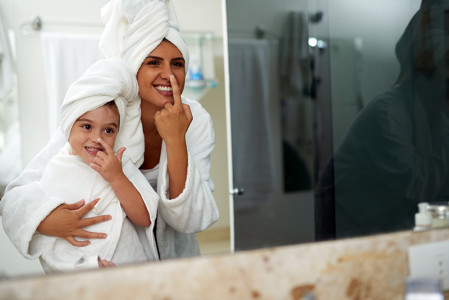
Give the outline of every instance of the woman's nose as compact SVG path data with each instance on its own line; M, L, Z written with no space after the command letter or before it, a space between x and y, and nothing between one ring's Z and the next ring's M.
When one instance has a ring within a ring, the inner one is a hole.
M161 71L161 76L164 80L165 79L169 80L170 76L171 75L173 74L172 70L170 66L164 66L162 70Z

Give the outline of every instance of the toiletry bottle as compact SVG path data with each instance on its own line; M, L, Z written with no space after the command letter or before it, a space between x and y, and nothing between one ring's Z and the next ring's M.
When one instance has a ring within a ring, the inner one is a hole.
M430 229L432 225L432 216L428 209L429 205L427 202L420 202L422 203L418 203L418 207L419 211L415 215L415 226L413 230L416 231L422 231Z
M448 209L448 206L439 202L435 202L437 203L431 203L428 208L432 216L432 228L439 228L446 227L447 225L446 217L446 213Z

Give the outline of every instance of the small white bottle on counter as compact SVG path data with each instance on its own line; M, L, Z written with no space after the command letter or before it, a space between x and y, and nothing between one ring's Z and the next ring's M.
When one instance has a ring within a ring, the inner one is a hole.
M428 211L431 213L432 217L432 228L440 228L447 227L448 225L447 221L446 214L448 210L448 206L444 203L438 202L434 202L436 203L431 203L428 208Z
M432 225L432 217L431 213L428 209L430 205L426 202L420 202L419 204L418 202L418 207L419 211L415 215L415 226L413 230L416 231L422 231L426 230L431 229Z

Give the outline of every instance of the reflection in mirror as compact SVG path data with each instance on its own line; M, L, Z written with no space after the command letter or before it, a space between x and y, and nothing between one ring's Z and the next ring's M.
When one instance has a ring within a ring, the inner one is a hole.
M226 0L228 33L232 151L233 179L233 189L240 192L233 194L235 245L235 250L240 250L305 242L314 240L313 213L313 191L312 180L314 176L313 117L313 109L311 91L304 87L310 86L310 56L308 42L308 3L293 1L246 1Z
M65 49L75 50L75 46L85 45L86 39L90 37L89 47L96 42L91 40L99 37L101 30L100 9L108 0L97 1L96 3L86 0L76 1L64 0L57 3L50 1L23 1L5 0L0 3L0 7L8 12L4 20L8 28L15 32L14 42L17 46L16 65L18 76L18 99L22 132L22 160L25 166L46 145L52 132L55 109L51 109L50 95L56 95L56 101L60 101L68 86L62 87L62 91L47 86L48 67L73 65L67 69L57 70L59 74L68 75L68 70L73 71L86 67L88 57L95 60L94 53L80 54L81 60L73 59L79 52L68 55L63 53L59 56L53 55L44 46L58 41L43 41L44 37L50 36L69 39L84 38L83 42L77 41L72 48L64 42L58 42ZM183 34L198 33L204 37L207 32L207 41L202 48L192 49L193 65L202 67L203 75L207 82L207 89L201 92L196 88L191 94L194 100L201 101L202 106L208 111L213 121L215 132L215 147L211 160L211 174L215 187L214 197L222 217L212 227L198 235L202 255L230 252L229 235L227 165L226 136L226 127L223 64L222 29L221 18L200 18L191 16L206 16L211 13L221 17L221 0L210 1L206 4L202 1L193 0L188 3L180 1L174 3ZM23 258L9 240L2 229L0 235L0 251L3 255L0 259L0 275L6 277L30 274L43 274L38 260L28 260ZM41 31L37 32L29 25L38 11L42 21ZM195 55L198 51L202 53L204 61L195 61ZM59 82L65 80L74 80L62 76L54 78ZM15 154L20 155L18 149L14 146ZM60 63L53 64L56 59L60 59ZM9 146L9 140L4 145Z
M245 1L227 0L227 18L229 41L230 84L234 190L243 191L234 195L235 249L245 249L412 229L419 201L446 201L445 185L447 174L444 140L444 130L447 118L445 60L445 1L384 1L322 0L303 2Z
M354 99L351 109L360 109L363 102L363 109L356 114L346 132L339 141L329 165L324 174L322 184L318 189L325 200L334 195L335 219L335 232L331 233L338 237L347 237L414 228L418 202L442 202L447 205L449 191L447 187L448 173L447 157L448 151L445 139L449 128L447 93L447 39L449 35L447 13L448 4L444 1L429 1L423 0L417 11L402 30L395 43L396 64L400 67L395 77L384 89L375 91L374 95L367 97L360 93L360 86L354 86L355 97L345 99ZM337 102L333 100L334 108Z

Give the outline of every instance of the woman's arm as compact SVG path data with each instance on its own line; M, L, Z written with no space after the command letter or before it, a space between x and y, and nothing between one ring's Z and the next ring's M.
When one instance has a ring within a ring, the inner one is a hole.
M81 217L88 211L92 210L92 206L81 207L83 202L76 204L59 206L64 203L63 199L58 199L54 197L50 197L39 187L39 181L51 157L55 155L66 142L65 137L58 131L52 138L45 148L39 153L21 173L18 177L11 182L6 189L5 194L0 202L0 215L2 216L3 226L9 238L23 256L30 258L34 258L40 255L42 249L30 249L30 242L40 236L35 234L38 227L40 232L45 235L64 238L76 246L83 246L87 243L78 243L73 236L88 238L101 238L103 234L88 232L82 229L85 226L102 222L108 219L108 216L101 216L94 218L81 221ZM75 231L65 232L64 230L72 225ZM75 216L75 218L65 218L70 214ZM39 243L33 243L36 245L42 245Z
M159 213L162 218L173 228L177 231L183 233L195 233L206 229L218 220L219 214L214 198L212 194L214 187L210 175L210 156L214 146L214 131L212 121L209 115L202 107L200 103L183 99L184 103L188 104L193 115L193 119L187 132L185 138L188 150L188 159L187 176L183 183L184 189L176 198L168 197L169 185L172 183L169 181L168 160L168 152L163 144L158 180L158 193L161 198Z
M178 197L184 189L187 176L188 158L187 147L185 137L187 131L193 119L192 114L188 105L181 102L181 93L177 82L174 75L170 75L170 81L172 86L174 101L173 105L169 104L166 104L165 108L159 111L155 115L155 122L159 133L165 143L166 147L169 179L169 197L174 198Z
M78 253L62 252L62 253L55 251L50 250L42 254L40 261L43 268L46 274L65 272L70 272L76 270L81 270L96 269L108 266L112 266L114 264L106 260L102 260L98 255L92 254L85 255Z

